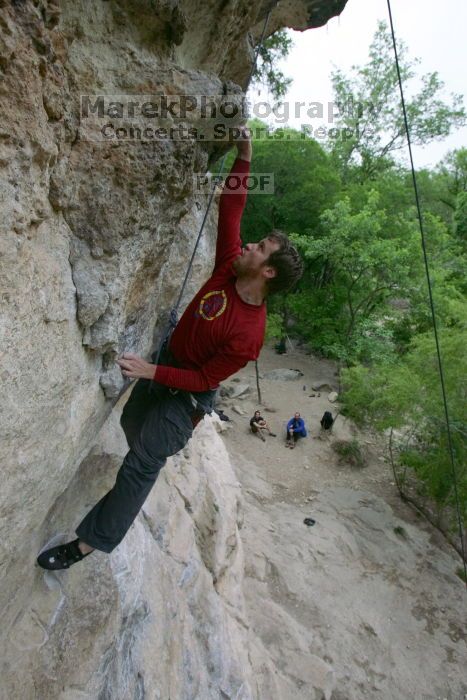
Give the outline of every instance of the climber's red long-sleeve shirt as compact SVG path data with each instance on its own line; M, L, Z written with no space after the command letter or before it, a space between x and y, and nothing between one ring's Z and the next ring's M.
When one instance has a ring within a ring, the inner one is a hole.
M233 261L241 254L240 223L247 196L245 188L227 193L224 188L219 205L218 233L215 264L213 275L203 286L186 309L172 335L170 349L179 367L157 366L153 380L170 387L197 392L216 388L219 383L246 365L248 361L257 359L264 340L266 313L265 303L259 306L246 303L240 297L235 287L236 277L232 268ZM248 175L250 163L237 157L230 174Z

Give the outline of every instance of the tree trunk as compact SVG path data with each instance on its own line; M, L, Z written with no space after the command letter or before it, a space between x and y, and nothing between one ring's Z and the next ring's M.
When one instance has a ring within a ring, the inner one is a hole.
M259 374L258 361L255 361L256 378L256 382L258 398L258 404L262 406L262 400L260 386Z

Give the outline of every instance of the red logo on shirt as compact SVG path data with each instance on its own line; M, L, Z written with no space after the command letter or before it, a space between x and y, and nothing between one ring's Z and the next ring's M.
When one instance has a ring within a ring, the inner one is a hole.
M198 312L201 317L206 320L211 321L219 317L225 310L227 306L227 297L224 291L225 290L217 291L211 291L203 296L200 302Z

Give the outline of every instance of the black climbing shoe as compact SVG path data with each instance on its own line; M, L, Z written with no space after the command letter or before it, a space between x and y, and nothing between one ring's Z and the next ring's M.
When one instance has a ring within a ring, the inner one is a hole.
M50 548L40 553L36 560L39 566L48 570L56 570L67 569L72 565L80 561L91 553L83 554L80 550L78 546L79 539Z
M276 437L276 434L271 432L268 434L272 437Z

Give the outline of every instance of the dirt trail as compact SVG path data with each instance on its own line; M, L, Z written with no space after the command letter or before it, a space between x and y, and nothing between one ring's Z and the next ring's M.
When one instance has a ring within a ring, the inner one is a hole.
M380 437L359 430L340 414L330 439L319 439L319 420L326 409L335 414L339 405L329 403L326 389L313 398L311 385L319 380L338 387L334 364L294 351L281 357L266 347L260 358L261 375L275 368L300 369L304 376L295 381L262 380L263 414L278 437L267 437L264 443L249 432L249 420L257 406L254 363L250 364L225 385L249 384L251 389L246 398L221 399L220 405L231 419L231 428L223 434L245 494L245 521L242 530L248 574L247 596L250 615L277 672L277 688L262 688L258 678L260 696L280 700L310 699L311 678L323 675L323 697L327 700L355 700L379 698L386 700L430 699L464 700L467 696L467 598L465 587L455 573L461 562L439 533L399 499L385 455L384 444ZM358 469L340 463L331 445L334 440L356 438L364 451L368 466ZM284 448L285 424L296 410L304 417L310 435L291 450ZM317 523L309 528L302 521L311 516ZM234 412L234 405L245 413Z

